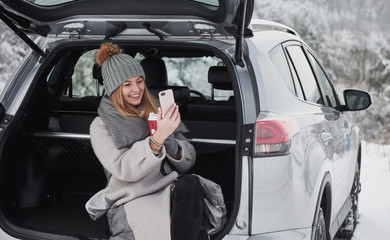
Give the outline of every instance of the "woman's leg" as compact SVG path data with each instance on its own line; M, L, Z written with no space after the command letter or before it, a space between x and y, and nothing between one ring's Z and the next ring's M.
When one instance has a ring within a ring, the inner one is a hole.
M207 232L202 228L203 214L203 204L204 198L202 188L198 178L195 176L189 174L181 176L175 184L171 194L171 240L191 240L208 239Z

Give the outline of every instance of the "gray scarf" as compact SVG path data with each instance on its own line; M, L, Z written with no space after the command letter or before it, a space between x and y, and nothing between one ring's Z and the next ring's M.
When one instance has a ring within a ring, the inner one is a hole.
M129 148L136 142L144 139L149 136L149 127L148 123L143 118L139 117L133 117L123 116L116 108L108 97L104 96L102 99L98 108L98 115L100 116L107 127L113 138L115 145L118 149L125 147ZM181 122L173 134L180 133L184 133L189 131L182 122ZM172 134L163 144L170 146L174 140Z

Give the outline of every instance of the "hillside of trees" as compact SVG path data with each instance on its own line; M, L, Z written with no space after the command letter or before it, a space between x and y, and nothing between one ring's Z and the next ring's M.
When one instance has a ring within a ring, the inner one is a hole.
M342 90L348 88L355 88L370 92L373 99L373 104L367 111L352 113L361 128L364 139L380 143L390 143L390 36L389 32L390 28L389 21L390 2L385 0L347 0L343 1L331 0L263 0L255 2L255 9L254 18L260 18L279 22L294 28L306 42L319 56L335 84L338 94L342 98Z

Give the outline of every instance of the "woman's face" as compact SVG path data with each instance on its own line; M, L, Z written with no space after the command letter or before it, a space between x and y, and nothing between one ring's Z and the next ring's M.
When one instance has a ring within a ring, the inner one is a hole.
M145 87L144 79L140 76L134 76L125 81L122 85L122 94L125 104L128 104L134 107L138 106L141 102L143 95Z

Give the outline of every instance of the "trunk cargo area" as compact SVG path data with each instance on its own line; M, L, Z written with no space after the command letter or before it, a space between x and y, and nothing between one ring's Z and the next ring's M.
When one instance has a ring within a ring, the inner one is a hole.
M56 236L84 239L108 239L110 235L107 221L105 216L93 222L85 210L85 204L91 196L105 187L107 182L102 166L93 151L89 137L89 125L97 115L96 109L102 97L96 96L77 97L70 94L69 71L75 72L75 64L83 53L89 50L98 48L97 43L84 48L71 45L63 48L42 64L42 68L30 91L29 98L24 101L23 110L14 116L7 140L2 144L4 148L1 152L0 207L2 215L10 224L26 230L26 235L39 236L56 239ZM222 187L228 214L228 221L235 208L234 200L236 195L237 175L236 149L237 119L234 100L227 101L205 100L186 91L193 87L184 85L171 87L177 88L175 97L180 108L182 120L190 131L186 136L195 148L197 153L195 166L189 172L196 173L217 183ZM166 46L161 48L161 52L167 56L173 56L182 51L180 58L210 56L215 54L208 49ZM167 86L150 86L150 92L154 94L161 88L171 88ZM136 47L123 45L131 50L145 51L147 46ZM223 236L216 234L212 239L219 239Z

